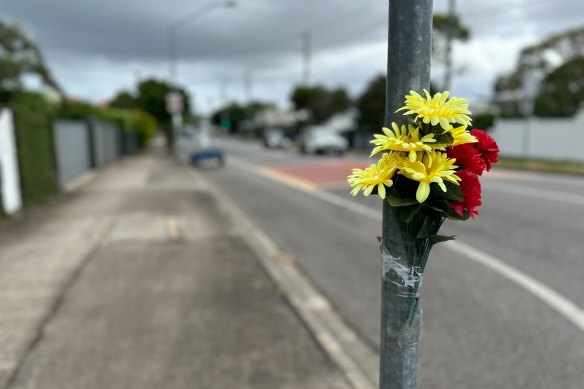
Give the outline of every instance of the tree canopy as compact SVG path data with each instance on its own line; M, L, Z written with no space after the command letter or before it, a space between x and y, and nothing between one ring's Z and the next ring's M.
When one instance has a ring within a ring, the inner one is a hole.
M350 107L352 103L347 91L343 88L338 88L334 90L329 90L322 86L298 86L293 91L290 98L296 109L305 109L310 113L312 122L316 124L320 124L328 119L336 113L344 112Z
M4 93L22 89L22 84L23 76L28 75L37 75L45 85L51 87L61 93L61 89L51 74L48 68L45 64L42 54L38 47L24 34L17 25L10 25L0 20L0 91Z
M158 120L161 124L168 125L172 119L166 109L166 97L169 92L174 91L178 91L183 97L184 115L190 115L190 97L184 89L175 87L163 81L152 79L142 81L138 85L138 92L136 98L136 108L140 109L150 114Z
M579 94L575 92L565 91L568 85L574 85L578 83L577 65L569 65L571 63L576 64L581 63L579 59L584 57L584 26L553 35L536 44L528 46L522 49L516 66L512 72L498 76L494 84L494 92L521 90L524 73L533 70L546 74L544 81L540 86L540 90L535 106L535 114L539 116L561 116L557 106L557 102L565 100L545 101L559 96L556 91L564 90L572 99ZM519 105L515 104L507 108L506 112L507 116L521 116ZM569 104L565 112L573 112L573 106ZM561 72L552 77L550 76L557 71ZM576 77L571 81L565 77ZM565 69L563 65L569 66ZM560 62L559 67L556 62Z
M534 112L536 116L545 117L558 117L573 116L584 102L584 56L572 59L548 74L542 82L540 86L539 94L535 101Z

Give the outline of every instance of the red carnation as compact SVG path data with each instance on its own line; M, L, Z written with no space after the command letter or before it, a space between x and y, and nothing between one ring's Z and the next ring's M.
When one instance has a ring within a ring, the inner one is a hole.
M452 202L450 206L458 215L463 216L465 210L469 212L470 217L473 218L480 213L476 208L481 205L481 186L477 175L470 171L466 170L463 170L456 173L461 179L460 184L460 188L464 198L463 202Z
M470 133L477 138L478 142L474 144L475 149L479 152L484 161L487 171L491 170L492 164L499 162L498 160L499 148L495 140L489 135L485 131L474 129Z
M446 152L449 158L455 158L456 160L455 164L461 168L458 170L465 170L470 171L477 175L481 175L486 168L485 162L479 153L474 147L473 144L464 144L451 147L447 148Z

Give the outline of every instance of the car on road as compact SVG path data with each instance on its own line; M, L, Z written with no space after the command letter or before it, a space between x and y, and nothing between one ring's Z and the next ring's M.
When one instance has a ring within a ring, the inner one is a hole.
M302 139L300 148L302 153L311 154L334 154L341 155L348 149L348 143L346 139L334 131L312 129L305 133Z
M283 130L278 128L274 128L270 129L266 129L263 136L263 143L265 147L275 149L279 148L284 149L289 149L292 145L292 140L286 136Z

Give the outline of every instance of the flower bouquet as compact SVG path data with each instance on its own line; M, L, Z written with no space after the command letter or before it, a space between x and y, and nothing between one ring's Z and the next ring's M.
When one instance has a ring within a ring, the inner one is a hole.
M438 230L445 219L464 220L479 214L478 208L481 204L481 189L479 178L485 170L489 171L494 163L498 162L498 146L492 137L482 130L468 129L471 124L470 111L464 98L450 97L447 91L432 96L424 89L424 97L412 90L405 98L405 105L396 112L403 112L404 123L391 123L390 128L384 127L383 134L375 134L371 143L375 146L370 156L380 156L377 162L365 169L354 169L348 179L354 196L362 191L365 196L376 194L387 202L394 211L402 231L415 237L415 256L419 259L418 265L422 271L432 244L449 240L454 237L438 235Z
M405 105L395 112L403 112L403 120L383 128L383 134L374 134L372 156L379 156L378 162L365 169L354 169L348 179L354 196L362 191L365 196L375 194L385 201L382 245L382 322L381 349L388 351L380 353L382 370L390 368L391 372L382 374L386 382L391 378L391 388L417 387L417 365L421 323L421 308L419 290L430 250L434 244L455 238L437 234L445 219L462 220L475 217L481 204L481 189L479 177L497 162L499 149L493 138L483 131L469 128L471 121L468 105L463 98L449 97L449 92L436 93L433 97L424 89L424 96L412 91L405 98Z

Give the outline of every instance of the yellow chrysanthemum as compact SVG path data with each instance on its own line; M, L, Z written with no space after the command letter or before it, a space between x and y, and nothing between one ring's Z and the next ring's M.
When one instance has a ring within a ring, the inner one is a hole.
M423 97L415 91L410 91L410 95L406 95L405 106L395 112L406 110L405 115L416 114L415 120L421 118L424 123L431 123L433 126L439 124L444 130L448 130L450 123L456 123L467 126L471 124L470 113L466 100L462 98L452 97L448 100L449 92L436 93L433 97L424 89L425 97Z
M372 151L371 156L386 150L404 152L408 152L411 161L415 161L417 151L430 151L432 148L427 144L437 142L434 138L434 134L428 134L420 138L419 128L415 127L410 124L399 127L396 123L391 123L393 130L383 126L383 133L386 135L376 134L374 135L375 139L370 142L376 146Z
M351 193L354 197L362 189L365 196L369 196L376 187L377 189L377 193L383 200L386 195L386 191L385 187L391 187L393 184L392 178L399 166L402 158L396 153L386 153L378 162L377 164L373 164L364 170L360 169L352 169L353 174L347 177L348 182L353 189Z
M452 135L454 139L452 146L455 146L468 143L475 143L479 141L467 130L467 126L462 126L454 128L453 126L450 126L449 131Z
M416 198L419 203L423 203L428 197L430 193L430 183L437 183L443 191L447 191L444 180L457 184L460 179L455 173L455 169L459 166L454 165L455 159L448 158L446 154L436 151L432 151L419 154L417 161L413 162L406 160L403 161L403 167L399 170L401 174L412 180L418 181L419 185L416 194Z

